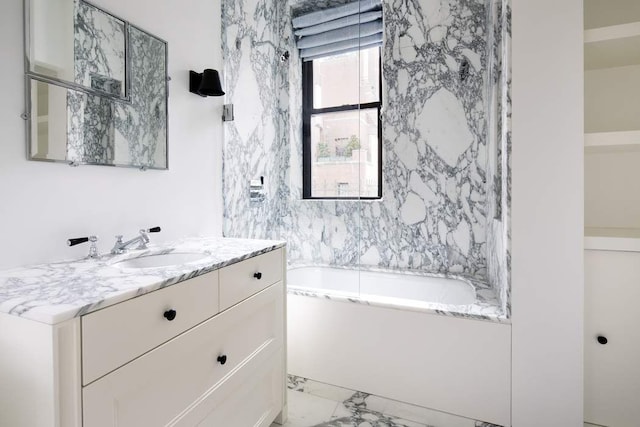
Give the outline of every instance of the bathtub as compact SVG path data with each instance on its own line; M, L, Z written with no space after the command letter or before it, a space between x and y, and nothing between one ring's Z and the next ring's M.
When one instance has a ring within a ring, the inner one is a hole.
M288 289L359 299L365 302L401 306L423 306L431 304L446 305L467 305L475 303L476 299L475 287L471 283L460 278L451 278L419 275L415 274L411 275L382 271L373 271L327 267L307 266L289 269L288 274Z
M424 274L377 271L361 271L341 268L305 266L289 269L287 275L288 373L295 375L499 425L510 425L510 323L502 317L488 289L463 278L429 276Z

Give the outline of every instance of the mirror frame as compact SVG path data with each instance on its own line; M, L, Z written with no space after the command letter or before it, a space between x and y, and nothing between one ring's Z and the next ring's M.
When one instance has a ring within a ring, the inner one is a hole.
M26 126L26 154L28 160L46 162L67 164L71 166L88 165L134 168L144 171L149 169L154 170L169 170L169 83L171 79L168 74L168 45L167 41L112 13L85 0L80 0L90 6L124 23L125 57L125 96L116 95L79 84L39 73L31 69L31 9L30 4L32 0L23 0L23 37L24 59L25 110L22 116ZM107 99L111 102L132 105L131 96L131 66L130 31L131 27L155 39L164 44L165 82L165 113L166 117L165 134L165 163L163 167L134 164L114 163L106 163L38 158L33 156L31 152L32 136L32 100L31 81L37 81Z

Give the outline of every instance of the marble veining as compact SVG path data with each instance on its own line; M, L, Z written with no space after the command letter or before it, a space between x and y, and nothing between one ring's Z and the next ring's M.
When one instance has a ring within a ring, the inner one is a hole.
M342 5L350 2L353 0L297 0L289 3L291 13L290 14L291 18L295 18L302 15L320 10L326 9Z
M130 79L131 103L116 103L116 111L115 126L122 140L116 139L116 162L153 167L166 167L167 126L166 43L135 27L129 26L129 42L131 53L131 72Z
M437 0L387 0L383 1L385 33L383 51L383 200L370 201L302 201L302 165L301 65L290 23L292 16L312 10L315 3L304 0L246 2L242 0L224 0L222 32L225 73L231 80L227 100L236 106L236 121L225 124L225 138L223 147L224 231L225 236L287 239L289 263L311 263L335 266L365 266L458 275L488 284L501 300L497 305L505 308L508 295L508 250L509 150L508 93L507 53L503 52L511 26L499 20L509 16L502 0ZM257 204L250 201L248 179L265 176L265 199ZM288 61L279 60L284 50L290 53ZM329 0L326 5L343 3ZM494 123L500 114L500 126Z
M490 93L489 107L496 112L490 116L489 133L490 152L495 152L496 156L490 156L488 164L489 174L492 178L489 182L489 191L495 195L490 198L489 210L492 214L488 218L487 248L488 246L487 273L488 279L496 291L503 311L509 316L511 312L510 299L511 264L511 252L510 248L511 236L511 146L512 142L511 129L511 13L510 0L497 0L492 2L489 11L493 24L490 40L493 46L490 68Z
M74 70L76 82L124 98L120 101L67 89L67 137L66 160L87 163L130 165L160 168L167 168L167 96L166 65L167 47L165 42L135 27L110 16L81 1L77 5L74 23ZM128 91L124 100L125 78L125 55L129 57ZM129 36L125 44L125 31Z
M186 238L171 244L153 246L146 250L135 250L119 256L105 255L96 260L87 259L30 266L0 271L0 313L6 313L50 324L55 324L200 275L207 273L248 258L283 247L285 242L276 241L217 238ZM127 259L173 252L194 252L208 255L201 261L183 265L135 271L118 269L114 264Z
M401 259L412 253L412 259L404 261L412 268L424 268L436 272L464 273L477 278L486 277L486 141L486 112L484 106L484 77L486 66L486 24L484 4L476 1L451 1L429 2L408 0L392 2L385 10L385 35L383 73L387 89L383 133L386 157L384 168L386 193L395 195L383 202L378 216L386 225L387 233L375 240L393 243L372 245L363 249L375 251L384 265L403 266ZM376 233L375 225L377 219L372 207L365 206L364 219L371 222L366 228ZM459 78L459 70L464 61L472 64L465 80Z
M74 4L74 81L86 87L102 90L112 95L124 97L125 77L125 23L88 4L81 0L77 0ZM71 90L67 90L67 110L68 114L66 156L67 160L91 163L113 163L115 147L114 105L110 100Z
M500 427L496 425L397 401L359 391L344 388L293 375L288 375L287 382L291 420L283 427L364 427L452 427ZM335 407L330 406L331 401L336 403Z
M89 163L113 163L115 154L115 128L114 124L115 106L111 100L68 89L67 94L67 132L66 159L74 161Z
M118 96L124 96L126 59L125 26L124 22L94 7L81 0L75 0L74 5L74 81L86 87L97 88L95 83L100 82L104 83L104 79L109 79L114 83L107 86L99 85L108 93Z

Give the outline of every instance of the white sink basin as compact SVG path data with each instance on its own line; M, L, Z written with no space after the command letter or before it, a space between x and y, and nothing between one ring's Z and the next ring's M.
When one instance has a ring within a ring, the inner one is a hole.
M173 253L159 254L153 254L124 260L114 263L113 266L124 269L150 269L166 267L172 267L204 261L209 257L209 254L201 253L190 253L186 252L180 253L171 252Z

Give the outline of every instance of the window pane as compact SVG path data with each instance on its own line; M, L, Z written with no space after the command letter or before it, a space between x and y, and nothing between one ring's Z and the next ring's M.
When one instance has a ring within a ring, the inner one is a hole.
M315 109L373 102L379 102L379 47L374 47L344 54L313 60L313 104Z
M377 108L373 109L358 110L312 115L311 120L311 197L378 197L378 112Z

